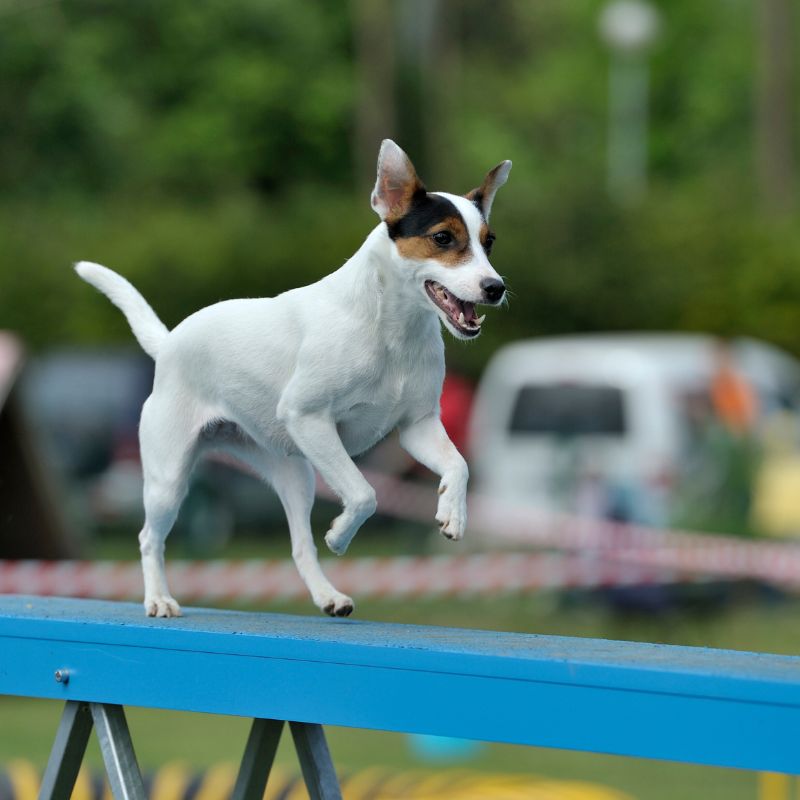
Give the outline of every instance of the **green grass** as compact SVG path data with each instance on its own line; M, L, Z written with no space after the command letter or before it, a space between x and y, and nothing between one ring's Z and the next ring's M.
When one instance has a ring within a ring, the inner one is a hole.
M714 611L675 613L657 617L619 617L595 597L576 598L566 604L553 595L512 596L492 599L453 599L417 602L362 599L357 610L359 618L577 636L590 636L800 654L800 602L768 602L749 593ZM748 772L630 758L494 744L488 745L466 764L452 765L485 771L502 771L595 782L620 789L641 800L701 800L755 798L757 775ZM243 719L132 708L127 712L141 765L150 771L170 760L181 760L199 769L221 761L238 762L250 723ZM26 758L41 768L45 763L60 712L60 703L4 697L0 701L0 764L14 758ZM376 765L403 770L432 766L419 761L403 735L331 727L328 738L337 768L351 772ZM286 736L278 755L278 763L293 771L297 766ZM271 610L302 614L315 613L309 603L273 605ZM647 720L609 720L609 724L647 725ZM101 764L95 744L88 755L93 765Z

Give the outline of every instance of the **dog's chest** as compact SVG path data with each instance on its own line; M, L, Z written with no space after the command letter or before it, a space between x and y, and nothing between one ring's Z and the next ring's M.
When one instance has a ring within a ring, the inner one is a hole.
M425 370L411 370L395 365L388 365L392 367L383 371L379 378L365 383L363 391L352 397L337 413L337 427L343 443L351 456L369 449L405 420L415 419L435 409L440 391L442 376L436 368Z
M385 381L380 384L371 386L371 391L365 392L362 398L353 398L353 402L337 414L337 427L343 443L348 452L353 455L363 452L373 446L398 425L408 411L408 399L403 395L403 382Z

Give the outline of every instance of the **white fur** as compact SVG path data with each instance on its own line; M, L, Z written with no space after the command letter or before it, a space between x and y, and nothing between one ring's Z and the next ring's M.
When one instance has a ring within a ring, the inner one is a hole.
M394 428L399 428L401 445L415 458L441 476L437 518L446 537L460 540L466 524L467 465L447 436L439 418L439 400L445 368L443 343L435 306L425 293L424 280L435 279L464 300L480 301L480 279L495 275L477 240L481 215L466 199L445 194L463 214L473 239L473 260L456 269L431 260L415 264L401 258L383 223L373 230L357 253L341 268L316 283L272 298L228 300L202 309L168 332L141 296L127 281L103 267L82 261L75 269L123 310L143 348L156 358L154 388L143 409L139 434L144 475L145 524L140 536L147 614L161 616L180 615L179 606L169 593L164 568L164 543L186 492L189 473L200 452L219 449L246 463L274 487L286 511L295 563L316 604L330 614L347 615L354 603L331 585L319 567L309 519L314 497L313 466L341 499L343 508L324 537L331 551L343 554L362 523L376 510L375 493L350 458L368 449Z
M160 321L153 310L136 289L123 277L101 265L90 262L83 261L75 264L75 269L81 277L102 292L118 307L122 310L142 348L153 358L157 357L159 346L168 333L166 326Z

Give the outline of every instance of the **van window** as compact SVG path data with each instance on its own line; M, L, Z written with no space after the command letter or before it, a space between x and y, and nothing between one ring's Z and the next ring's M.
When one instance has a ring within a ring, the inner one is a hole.
M623 393L620 389L606 386L563 384L546 386L524 386L517 395L510 424L510 433L548 434L560 436L603 435L623 436L626 430Z

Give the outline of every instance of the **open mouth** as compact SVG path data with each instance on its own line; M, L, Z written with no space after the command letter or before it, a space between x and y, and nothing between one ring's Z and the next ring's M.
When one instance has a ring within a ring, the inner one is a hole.
M443 311L449 323L462 335L466 337L476 337L480 332L485 316L478 317L475 312L475 304L461 300L436 281L426 280L425 285L426 292L436 306Z

